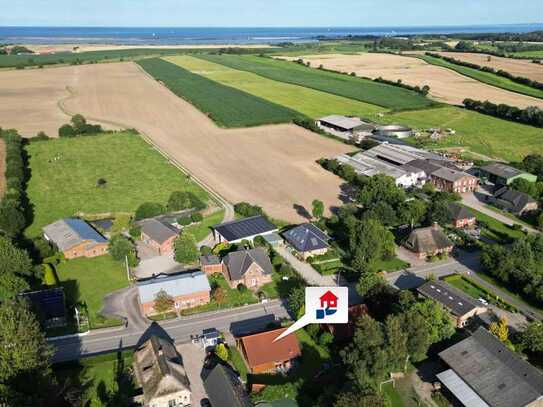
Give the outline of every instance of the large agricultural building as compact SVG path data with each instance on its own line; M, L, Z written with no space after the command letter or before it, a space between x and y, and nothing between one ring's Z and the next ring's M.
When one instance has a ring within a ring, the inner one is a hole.
M515 179L524 179L530 182L537 182L537 176L518 169L507 165L502 163L493 163L488 165L481 167L481 172L483 176L485 176L492 182L499 185L508 185L512 183Z

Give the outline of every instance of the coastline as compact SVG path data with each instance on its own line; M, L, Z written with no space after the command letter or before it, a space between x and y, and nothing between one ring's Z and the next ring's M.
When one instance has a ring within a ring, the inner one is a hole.
M97 51L124 50L135 49L208 49L231 48L245 48L249 49L258 48L268 48L272 46L269 44L229 44L219 45L215 44L173 45L157 45L153 44L131 45L107 44L76 44L72 43L60 44L41 44L23 43L22 45L38 53L80 52Z

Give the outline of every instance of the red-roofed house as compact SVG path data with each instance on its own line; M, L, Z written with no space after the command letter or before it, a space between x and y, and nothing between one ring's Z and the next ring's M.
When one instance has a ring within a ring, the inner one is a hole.
M288 328L280 328L274 330L236 338L237 345L248 365L250 372L254 374L261 373L268 373L287 372L292 366L293 361L301 355L300 345L295 334L290 334L276 342L272 342Z

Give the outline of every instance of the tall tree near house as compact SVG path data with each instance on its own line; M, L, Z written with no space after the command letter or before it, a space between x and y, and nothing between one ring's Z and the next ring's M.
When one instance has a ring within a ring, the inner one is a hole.
M312 214L314 218L318 219L322 218L322 217L324 213L324 204L322 201L315 199L312 203Z
M523 348L531 352L543 352L543 323L540 321L536 321L529 324L524 331L519 334L521 344Z
M165 291L161 290L156 294L154 302L154 310L161 314L171 311L173 309L175 302L173 298Z
M16 247L9 238L0 236L0 302L14 298L21 291L29 287L25 279L33 275L34 271L30 258L27 252Z
M349 244L353 267L362 272L373 272L375 267L374 262L394 255L395 248L394 237L391 232L378 221L370 218L355 222L349 230Z
M198 250L195 237L192 234L183 232L178 237L174 242L175 260L180 263L188 264L193 263L199 258L199 250Z
M0 399L8 405L40 405L53 382L49 360L52 354L52 349L46 340L34 315L27 307L25 303L17 302L2 302L0 306Z

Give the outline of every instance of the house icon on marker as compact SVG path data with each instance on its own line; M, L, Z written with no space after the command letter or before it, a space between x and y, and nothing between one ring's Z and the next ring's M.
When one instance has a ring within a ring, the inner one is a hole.
M337 303L338 297L331 292L332 291L328 291L320 297L320 303L322 308L337 308Z

